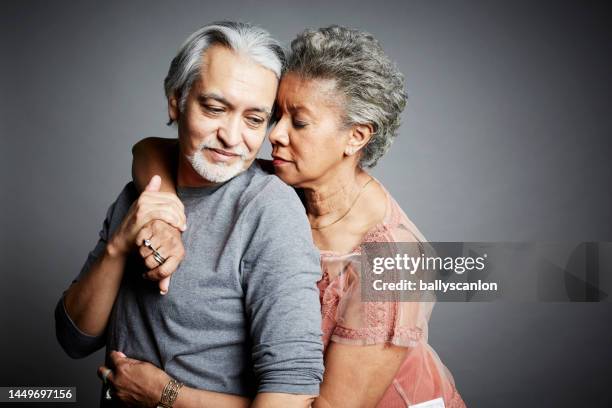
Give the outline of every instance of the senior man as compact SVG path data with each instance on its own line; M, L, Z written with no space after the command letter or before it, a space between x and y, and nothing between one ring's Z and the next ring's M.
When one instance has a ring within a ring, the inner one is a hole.
M293 190L253 162L264 139L284 61L283 49L262 29L242 23L224 22L207 25L188 38L171 64L165 83L170 121L178 124L179 150L176 171L179 199L159 191L160 177L154 177L140 197L132 183L128 184L108 211L99 239L80 273L59 302L56 311L56 329L59 342L73 358L86 356L106 345L106 367L100 371L116 390L101 399L101 405L126 403L146 406L203 407L241 406L268 407L307 406L318 392L323 370L319 300L315 282L320 278L319 254L313 244L304 209Z

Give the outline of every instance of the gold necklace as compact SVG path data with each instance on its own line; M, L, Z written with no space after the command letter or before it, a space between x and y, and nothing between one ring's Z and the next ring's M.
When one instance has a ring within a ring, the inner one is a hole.
M321 226L316 226L316 227L311 225L311 229L316 230L320 230L326 228L335 224L342 220L345 216L346 217L355 205L360 196L369 183L373 181L374 179L373 177L369 177L371 178L363 185L353 201L347 211L334 221L328 224Z

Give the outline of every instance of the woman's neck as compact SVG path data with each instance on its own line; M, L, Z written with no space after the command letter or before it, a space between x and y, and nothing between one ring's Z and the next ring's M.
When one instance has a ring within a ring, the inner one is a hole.
M358 168L352 168L326 175L324 179L313 185L303 188L305 199L306 210L311 223L328 222L350 210L351 206L355 204L355 200L369 176L362 170Z

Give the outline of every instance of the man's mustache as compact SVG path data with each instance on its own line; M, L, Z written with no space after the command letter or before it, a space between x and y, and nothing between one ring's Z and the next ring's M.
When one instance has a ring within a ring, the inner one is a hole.
M246 155L247 157L248 152L247 148L243 146L239 146L233 149L229 149L223 146L219 143L214 141L207 141L202 143L198 146L198 150L203 151L201 150L208 149L215 149L227 152L236 155L240 156L241 160L246 160Z

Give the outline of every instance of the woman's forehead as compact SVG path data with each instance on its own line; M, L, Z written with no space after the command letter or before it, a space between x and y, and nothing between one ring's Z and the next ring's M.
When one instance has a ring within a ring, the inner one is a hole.
M293 73L289 73L283 76L279 89L278 98L279 103L285 105L286 108L316 110L316 107L322 104L332 107L338 106L338 103L342 101L343 97L338 90L334 79L324 78L317 78L307 77Z

